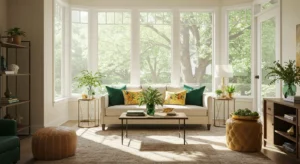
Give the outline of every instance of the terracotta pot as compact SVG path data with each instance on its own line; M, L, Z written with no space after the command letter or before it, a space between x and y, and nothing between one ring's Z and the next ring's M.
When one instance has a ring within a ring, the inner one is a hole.
M231 98L233 98L234 93L228 93L228 97Z
M13 37L13 43L15 44L19 44L20 45L22 41L22 36L18 35L14 36Z

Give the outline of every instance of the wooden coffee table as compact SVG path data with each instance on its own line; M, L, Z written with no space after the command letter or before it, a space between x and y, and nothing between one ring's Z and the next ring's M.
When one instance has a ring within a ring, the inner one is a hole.
M173 119L178 120L179 130L179 139L180 137L180 130L181 120L183 120L183 141L184 145L186 144L185 135L185 122L188 118L185 113L182 113L178 112L176 116L167 116L166 113L158 112L153 116L145 115L147 116L126 116L126 112L125 112L121 114L119 118L121 121L122 126L121 139L122 144L123 146L124 132L123 134L124 128L124 119L126 122L126 132L125 137L129 136L128 135L128 120L149 119L151 120L164 119Z

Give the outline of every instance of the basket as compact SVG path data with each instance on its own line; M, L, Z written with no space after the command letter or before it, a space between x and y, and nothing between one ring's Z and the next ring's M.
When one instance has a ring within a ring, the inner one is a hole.
M261 117L257 116L245 116L233 115L234 114L231 115L232 119L239 120L256 121Z

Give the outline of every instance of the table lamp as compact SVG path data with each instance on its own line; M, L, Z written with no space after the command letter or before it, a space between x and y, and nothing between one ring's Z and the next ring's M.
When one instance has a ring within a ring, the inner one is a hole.
M233 77L233 70L232 65L216 65L215 68L215 77L222 78L221 81L221 90L223 91L223 95L226 89L225 80L225 78Z

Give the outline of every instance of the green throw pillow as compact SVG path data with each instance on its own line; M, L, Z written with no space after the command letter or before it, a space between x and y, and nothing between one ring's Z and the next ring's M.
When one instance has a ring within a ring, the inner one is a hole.
M107 92L108 92L109 102L109 106L120 105L124 105L124 97L122 91L122 90L126 90L126 85L122 86L124 87L118 88L114 88L106 86Z
M189 86L185 85L184 84L184 88L187 92L186 97L186 103L184 104L188 105L192 105L203 106L203 95L205 88L205 86L200 87L199 89L195 89Z

